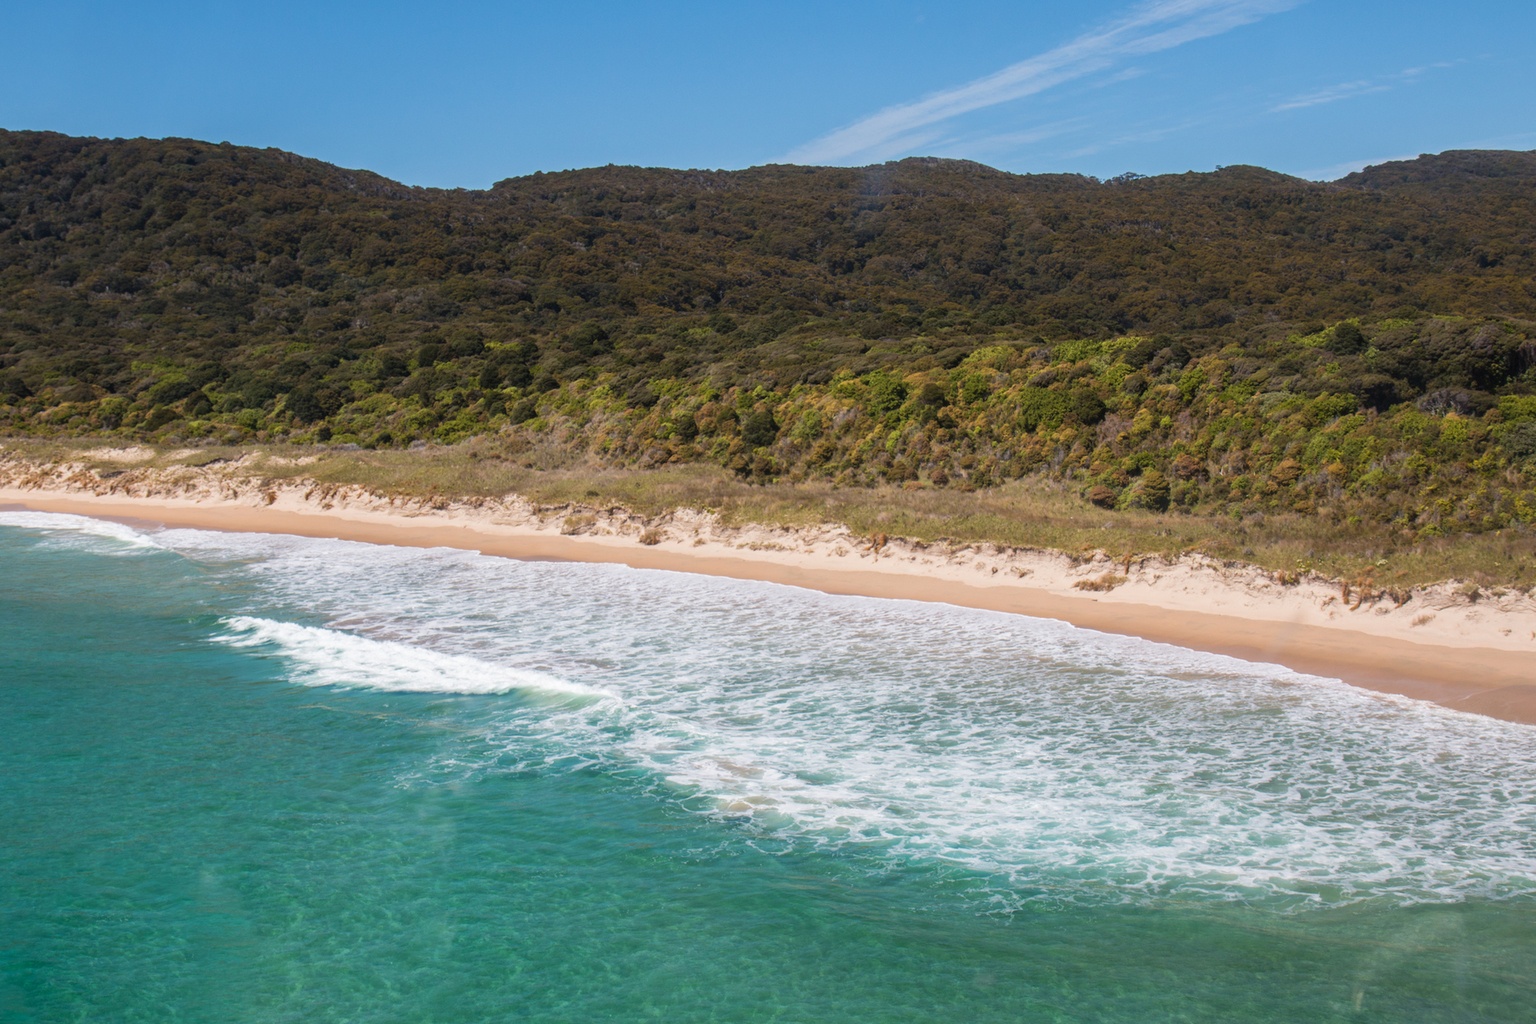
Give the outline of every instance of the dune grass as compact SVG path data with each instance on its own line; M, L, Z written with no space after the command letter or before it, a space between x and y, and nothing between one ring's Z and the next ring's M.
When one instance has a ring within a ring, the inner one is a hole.
M675 465L646 470L620 469L570 462L559 454L509 453L488 442L412 450L339 450L304 448L208 448L161 451L133 464L98 455L107 447L21 440L4 442L8 450L37 461L79 460L102 472L122 471L127 466L199 466L248 457L238 472L273 479L307 479L411 497L476 498L518 494L537 504L628 509L649 518L679 508L708 509L728 524L794 527L840 522L859 535L901 536L921 541L1054 549L1081 556L1101 551L1114 558L1199 552L1281 573L1312 571L1343 580L1370 581L1379 586L1407 586L1456 579L1487 587L1536 585L1536 532L1510 530L1433 538L1407 537L1390 528L1290 514L1232 518L1102 510L1087 503L1073 487L1047 479L1024 480L977 492L928 488L842 488L826 482L751 484L713 465Z

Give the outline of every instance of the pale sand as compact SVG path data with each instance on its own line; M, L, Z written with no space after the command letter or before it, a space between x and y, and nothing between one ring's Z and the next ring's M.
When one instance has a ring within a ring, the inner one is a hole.
M620 509L539 508L517 498L462 501L400 499L306 482L266 482L248 466L124 470L105 479L77 465L43 466L8 457L0 461L0 505L217 530L280 533L408 546L461 548L511 558L604 562L783 583L831 593L933 601L1063 620L1083 627L1241 657L1509 720L1536 723L1536 599L1516 592L1468 594L1450 583L1390 596L1341 592L1339 584L1312 575L1288 584L1257 568L1193 556L1114 563L1104 556L1075 559L1058 552L861 538L836 525L798 530L724 527L709 514L683 511L649 521ZM1109 573L1127 578L1105 593L1089 593L1073 586Z

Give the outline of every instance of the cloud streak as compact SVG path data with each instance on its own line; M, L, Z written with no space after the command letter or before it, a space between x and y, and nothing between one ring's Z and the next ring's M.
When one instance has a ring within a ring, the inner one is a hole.
M1362 80L1351 82L1341 83L1316 91L1294 97L1271 108L1271 112L1281 112L1328 104L1342 100L1390 90L1393 85L1375 81Z
M1460 62L1438 62L1431 65L1408 68L1398 73L1378 78L1345 82L1293 97L1270 108L1272 113L1276 113L1322 105L1369 94L1385 92L1421 76L1429 71L1453 67Z
M1134 8L1120 19L1055 48L968 83L882 110L797 148L783 158L784 162L807 164L833 164L884 159L909 149L912 143L936 138L934 126L981 109L1035 95L1060 84L1112 69L1119 62L1171 49L1192 41L1218 35L1297 5L1303 0L1153 0Z

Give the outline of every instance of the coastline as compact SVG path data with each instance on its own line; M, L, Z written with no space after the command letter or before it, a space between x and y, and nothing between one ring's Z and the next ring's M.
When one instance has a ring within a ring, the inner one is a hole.
M271 481L232 465L162 470L134 469L104 477L75 464L44 466L11 460L0 462L0 506L224 531L278 533L406 546L459 548L510 558L599 562L781 583L830 593L927 601L1061 620L1073 625L1257 661L1502 719L1536 725L1536 599L1520 593L1477 594L1446 584L1395 594L1354 591L1319 577L1281 580L1259 569L1189 555L1112 561L1101 553L1074 556L1052 551L973 545L924 545L886 537L862 538L836 526L795 529L724 526L707 513L683 511L649 520L620 509L533 506L520 499L406 499L303 481Z

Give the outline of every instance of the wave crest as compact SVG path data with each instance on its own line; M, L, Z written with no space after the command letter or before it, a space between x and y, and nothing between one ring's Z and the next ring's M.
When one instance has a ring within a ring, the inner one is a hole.
M512 693L564 703L576 701L588 703L611 698L607 692L532 670L515 668L464 655L444 654L401 642L368 638L337 630L248 616L237 616L222 620L228 632L213 639L236 648L270 648L291 664L294 681L310 686L330 686L390 691L456 694L497 694Z

